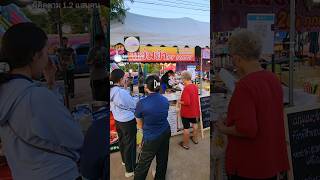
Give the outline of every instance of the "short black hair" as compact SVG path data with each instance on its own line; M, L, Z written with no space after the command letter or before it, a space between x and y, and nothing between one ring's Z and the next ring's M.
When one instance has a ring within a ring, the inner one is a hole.
M0 62L4 62L9 65L11 70L28 66L30 64L33 62L33 57L37 52L41 52L41 50L45 47L48 40L47 34L40 28L36 24L29 22L24 23L19 23L12 26L5 32L2 38L0 49ZM0 73L0 85L8 81L8 73Z
M167 70L167 74L174 74L174 71L173 70L169 70L168 72Z
M68 40L68 38L66 37L62 37L63 40Z
M101 34L97 34L96 36L95 34L95 40L97 41L101 40L105 40L105 35Z
M114 69L111 73L110 77L110 81L112 81L114 83L119 83L122 77L123 78L125 74L125 72L123 70L119 69Z
M145 80L148 89L152 92L159 92L160 90L160 80L158 76L156 75L151 75L147 77L146 82Z

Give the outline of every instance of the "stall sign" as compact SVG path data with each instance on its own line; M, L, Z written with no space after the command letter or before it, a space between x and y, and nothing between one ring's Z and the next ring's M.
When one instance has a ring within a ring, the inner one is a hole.
M214 32L220 32L231 31L239 27L243 28L247 27L247 15L250 13L275 13L275 23L273 27L276 31L289 31L290 25L290 1L286 0L256 0L252 1L232 0L217 0L213 2L212 21L211 27ZM320 31L320 10L319 5L315 5L311 0L296 0L296 27L297 31L305 32Z
M140 41L139 39L141 38L137 37L133 37L134 36L130 37L125 37L124 39L124 43L125 49L129 52L135 52L139 50L140 45Z
M273 54L274 48L274 33L271 29L271 27L274 23L275 16L273 15L275 14L248 14L247 17L247 28L253 32L255 32L262 40L263 45L262 49L262 53L265 54Z
M291 160L291 167L290 176L297 180L319 179L320 175L319 167L320 165L320 144L319 140L320 136L320 109L316 108L316 106L311 109L304 108L301 112L301 107L298 111L294 109L287 109L287 117L286 121L288 131L287 135L289 142L290 151L289 157Z
M186 48L166 47L157 47L141 46L139 52L128 52L128 61L131 62L183 62L194 62L195 60L195 52L194 48Z
M210 49L208 48L203 48L202 51L201 56L202 54L202 59L210 59Z

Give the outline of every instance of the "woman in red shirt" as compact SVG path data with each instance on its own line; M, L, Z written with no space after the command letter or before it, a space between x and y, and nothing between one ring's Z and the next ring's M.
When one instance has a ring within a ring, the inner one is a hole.
M229 45L230 55L240 77L230 102L226 122L222 121L217 122L215 126L217 129L228 136L228 142L226 154L226 169L231 180L263 179L276 180L278 174L289 169L289 165L285 139L285 130L284 126L283 95L281 84L277 78L273 73L263 70L258 60L260 56L262 47L260 39L254 34L246 30L241 30L234 33L229 40Z
M197 122L200 116L200 108L198 91L198 87L194 84L193 84L191 80L192 76L191 75L188 71L183 71L181 77L182 78L184 85L184 89L182 93L180 102L179 102L181 105L181 109L180 113L182 121L184 128L184 136L183 141L179 143L180 146L188 150L189 148L189 137L193 142L193 143L198 144L197 135ZM190 134L189 130L191 122L193 129L193 136L190 138Z

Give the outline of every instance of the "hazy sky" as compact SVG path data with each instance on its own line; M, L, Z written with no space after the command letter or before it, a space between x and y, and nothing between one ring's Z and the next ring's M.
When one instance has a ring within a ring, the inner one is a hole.
M129 7L129 12L148 16L166 18L175 18L188 17L199 21L206 22L210 22L210 0L134 0L133 4L129 0L125 0L125 4L128 9Z

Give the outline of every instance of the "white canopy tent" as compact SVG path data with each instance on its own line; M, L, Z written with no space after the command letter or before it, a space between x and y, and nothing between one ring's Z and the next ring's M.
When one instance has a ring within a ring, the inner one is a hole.
M124 36L140 36L140 44L145 45L150 44L154 46L160 45L184 47L186 44L190 47L200 46L201 47L210 46L210 23L202 22L194 20L190 18L178 18L174 19L166 18L159 18L151 17L129 13L127 13L125 18L123 22L113 21L111 23L110 33L111 39L110 44L114 45L118 43L124 43Z

